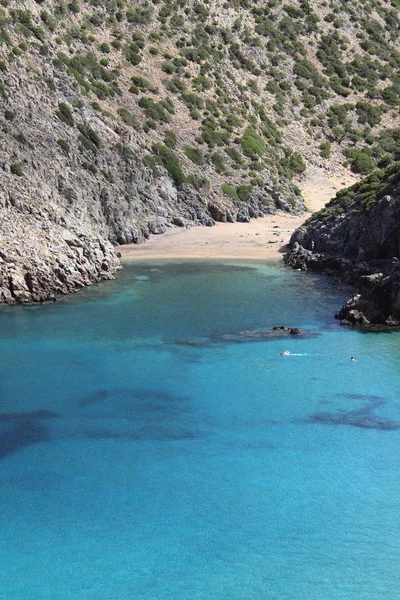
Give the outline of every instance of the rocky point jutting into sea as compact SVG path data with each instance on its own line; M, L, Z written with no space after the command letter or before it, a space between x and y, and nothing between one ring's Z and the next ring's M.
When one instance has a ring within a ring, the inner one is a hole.
M396 163L387 169L375 172L365 180L339 193L322 210L315 214L300 228L293 233L290 244L291 250L285 257L285 262L294 268L315 270L338 276L355 285L357 292L341 309L338 316L344 324L354 324L366 327L373 325L400 326L400 163Z

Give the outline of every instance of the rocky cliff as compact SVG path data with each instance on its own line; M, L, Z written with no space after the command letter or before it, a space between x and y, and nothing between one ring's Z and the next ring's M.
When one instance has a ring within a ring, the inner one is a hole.
M277 207L300 211L303 207L301 199L290 205L286 202L291 187L287 184L287 195L266 180L243 201L216 193L211 189L199 190L187 181L176 182L161 162L152 169L143 163L131 147L122 143L133 142L127 131L105 115L99 116L91 109L80 105L80 91L71 86L71 80L62 72L55 81L55 105L59 107L54 113L54 104L49 101L47 83L20 65L4 72L3 79L8 90L0 119L3 134L0 140L0 211L1 227L0 250L0 301L9 303L48 300L61 293L68 293L92 282L111 277L120 266L112 244L141 243L151 234L161 234L170 226L184 227L193 224L212 226L215 221L244 221L275 211ZM57 101L68 96L69 104Z
M396 163L390 167L376 172L358 184L340 192L322 210L307 221L304 226L294 232L290 241L291 251L285 256L285 261L294 268L316 270L335 275L355 284L357 292L340 311L338 316L344 323L365 326L376 324L391 326L399 326L400 320L400 163Z
M119 266L112 244L144 241L150 233L163 233L166 228L192 224L212 225L215 220L244 221L276 210L301 211L304 207L297 184L308 168L318 165L329 175L344 163L358 173L365 173L390 160L398 150L400 87L399 21L394 0L336 3L301 0L289 3L280 0L238 1L210 0L148 1L0 0L0 302L45 300L96 280L112 277Z

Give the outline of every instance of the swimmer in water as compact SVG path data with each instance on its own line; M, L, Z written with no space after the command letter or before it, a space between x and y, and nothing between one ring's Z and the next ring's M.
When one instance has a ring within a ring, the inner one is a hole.
M281 351L281 356L289 356L290 354L291 353L287 350L286 350L282 352Z
M350 360L352 361L350 362L356 362L356 359L352 356Z

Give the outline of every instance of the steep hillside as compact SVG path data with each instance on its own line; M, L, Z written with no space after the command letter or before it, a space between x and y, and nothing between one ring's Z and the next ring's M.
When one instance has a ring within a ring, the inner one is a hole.
M390 162L399 152L400 67L398 0L357 2L284 2L276 0L194 1L159 2L114 0L85 2L1 0L0 5L0 127L1 201L0 301L41 300L113 274L119 264L109 243L141 242L151 233L162 233L168 225L183 226L190 221L210 226L216 220L245 220L282 208L289 211L303 210L299 188L294 184L309 166L322 166L328 173L344 163L361 175Z
M340 311L339 316L345 322L364 326L374 323L399 326L400 320L400 163L396 163L390 167L374 173L358 184L340 192L320 212L315 214L299 229L293 235L291 241L291 251L285 258L286 262L295 268L320 270L343 277L356 284L359 292Z

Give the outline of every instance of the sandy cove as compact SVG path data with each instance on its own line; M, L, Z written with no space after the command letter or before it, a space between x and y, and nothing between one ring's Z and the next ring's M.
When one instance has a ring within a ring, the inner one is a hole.
M213 227L193 227L189 229L172 229L159 236L153 236L143 244L122 246L118 248L123 260L142 260L153 259L157 260L174 259L232 259L279 260L293 230L304 222L304 215L298 216L289 215L280 211L278 214L253 220L249 223L218 223Z
M172 228L162 235L153 235L143 244L132 244L118 247L122 260L171 260L175 259L206 260L245 260L280 261L293 231L297 228L315 211L323 207L330 198L334 196L337 190L356 182L357 180L346 172L329 178L320 170L312 172L301 188L309 212L296 216L280 211L275 214L254 220L249 223L218 223L213 227L193 227L189 229Z

